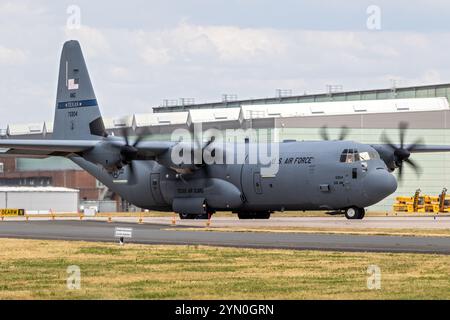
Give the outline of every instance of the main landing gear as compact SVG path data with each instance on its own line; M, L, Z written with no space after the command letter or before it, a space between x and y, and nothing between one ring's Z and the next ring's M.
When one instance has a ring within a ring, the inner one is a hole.
M348 219L363 219L365 215L365 208L351 207L346 209L345 210L345 217Z
M209 215L213 215L211 214L206 213L204 214L195 214L179 213L179 216L181 220L192 219L192 220L196 219L205 220L209 219Z

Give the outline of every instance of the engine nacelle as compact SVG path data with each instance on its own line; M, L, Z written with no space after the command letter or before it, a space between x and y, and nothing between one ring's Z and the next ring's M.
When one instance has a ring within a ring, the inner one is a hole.
M123 164L122 163L122 158L120 153L120 149L108 143L99 143L92 149L84 153L83 152L83 157L87 160L93 163L98 164L102 166L109 172L111 172L122 168Z
M385 163L389 171L391 172L398 168L399 166L396 160L394 153L390 148L383 146L371 146L379 153L380 157Z
M194 172L202 167L202 163L201 158L195 162L195 157L194 152L190 150L185 145L181 144L177 144L169 150L158 156L156 160L162 165L172 169L178 173L182 174L186 174Z

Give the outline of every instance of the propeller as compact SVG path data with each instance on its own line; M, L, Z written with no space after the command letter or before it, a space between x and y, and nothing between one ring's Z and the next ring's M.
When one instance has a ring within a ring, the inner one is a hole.
M141 134L139 134L135 140L131 144L130 139L131 134L130 132L130 128L121 128L121 134L124 140L124 145L120 146L120 156L122 165L128 166L130 175L128 183L133 184L136 182L135 167L133 164L133 161L138 160L138 155L139 151L138 146L141 141L149 134L148 130L144 130Z
M405 136L409 125L405 122L400 122L399 127L399 134L400 146L394 145L384 131L382 135L382 140L393 152L395 166L398 168L398 178L401 182L403 175L403 162L405 162L412 167L418 176L421 172L421 167L415 162L413 160L409 159L411 154L417 147L419 145L423 144L423 139L421 138L416 139L413 143L406 147L404 143L405 141Z
M200 167L206 167L206 165L203 157L204 155L204 151L215 141L215 137L213 136L203 145L201 138L202 133L199 135L194 128L194 124L189 125L189 130L192 136L195 145L194 150L201 150L201 159L194 159L201 163L197 165ZM212 155L215 151L213 148L212 153ZM195 152L194 155L196 154Z
M320 130L320 135L322 139L327 141L330 140L328 132L328 128L325 124L325 126L322 126ZM338 140L345 140L345 139L348 135L350 130L349 129L347 126L342 126L341 129Z
M204 176L205 176L204 181L204 188L207 183L207 181L210 177L210 173L209 166L205 163L204 156L204 151L215 141L215 137L213 136L204 144L201 139L203 132L198 133L195 129L195 125L191 124L189 127L189 131L191 134L194 144L194 149L192 150L194 153L194 157L196 156L198 151L200 154L200 151L195 150L201 150L201 159L195 159L196 167L203 170ZM180 174L180 178L183 182L187 182L183 174ZM211 152L211 155L214 156L215 150L214 148Z

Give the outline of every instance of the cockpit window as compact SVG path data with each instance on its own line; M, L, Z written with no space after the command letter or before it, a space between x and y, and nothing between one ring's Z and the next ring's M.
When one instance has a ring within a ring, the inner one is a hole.
M359 155L361 160L364 161L370 160L371 158L369 152L361 152Z
M340 162L347 163L351 163L361 161L366 161L374 159L379 159L379 156L377 152L373 151L364 152L360 152L359 153L357 149L344 149L340 157Z

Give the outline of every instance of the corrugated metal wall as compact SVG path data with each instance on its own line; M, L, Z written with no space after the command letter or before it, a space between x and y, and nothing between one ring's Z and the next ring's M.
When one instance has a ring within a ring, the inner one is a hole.
M5 191L0 191L0 208L9 208L24 209L29 213L35 213L38 211L49 211L65 213L69 213L78 212L78 206L79 202L78 195L79 195L78 191L66 192L53 192L49 191L45 192L13 191L15 192Z

